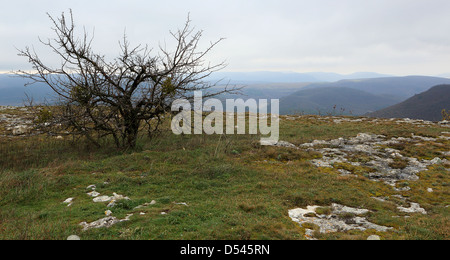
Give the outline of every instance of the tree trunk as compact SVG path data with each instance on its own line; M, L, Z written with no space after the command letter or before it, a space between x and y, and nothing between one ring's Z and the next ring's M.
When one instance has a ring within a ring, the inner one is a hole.
M139 131L140 121L136 119L135 115L132 112L131 115L127 115L124 119L125 119L125 129L123 139L124 141L123 148L135 148Z
M135 129L130 129L130 130L127 134L127 139L126 148L134 148L136 147L138 132L138 127Z

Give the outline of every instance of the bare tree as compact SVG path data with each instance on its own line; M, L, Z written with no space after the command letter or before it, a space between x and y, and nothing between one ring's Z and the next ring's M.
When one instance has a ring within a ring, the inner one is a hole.
M204 50L198 50L202 31L194 31L189 16L182 30L170 33L176 42L175 50L169 51L163 46L159 46L159 50L155 55L148 46L131 47L126 35L120 43L121 52L119 56L111 61L107 61L104 55L95 53L92 49L93 36L89 36L84 29L84 34L80 39L76 36L72 10L67 18L64 13L56 19L49 15L56 37L45 41L39 39L41 43L48 47L61 58L61 66L56 68L46 65L32 48L19 49L19 55L28 58L33 68L33 72L18 71L17 74L30 79L31 83L44 83L51 87L58 98L58 104L45 109L51 109L52 122L68 133L79 136L83 136L99 146L98 139L105 136L112 136L117 146L123 148L133 148L136 144L139 130L144 127L151 137L159 129L163 117L170 109L172 101L178 98L193 100L193 91L204 91L203 97L210 97L225 93L235 92L236 88L228 89L227 87L211 92L216 83L211 83L206 80L212 73L225 67L224 62L212 65L205 62L205 57L222 39L212 43Z

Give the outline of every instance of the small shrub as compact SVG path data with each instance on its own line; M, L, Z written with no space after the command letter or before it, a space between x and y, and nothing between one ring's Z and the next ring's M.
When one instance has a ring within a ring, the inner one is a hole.
M446 109L444 109L442 110L442 114L443 120L445 120L450 121L450 111L446 111Z
M320 207L315 210L317 214L322 215L330 215L332 213L332 209L329 207Z
M311 213L304 214L304 217L317 218L317 215L315 213L309 212Z
M38 124L41 124L49 122L53 119L53 113L47 108L43 108L43 109L39 111L37 115L37 119L34 121Z
M281 148L269 147L271 148L266 148L263 150L263 154L264 158L266 158L283 162L299 160L308 160L321 158L322 156L321 154L313 151L308 151L300 150L289 148Z
M262 205L250 205L246 203L239 204L239 209L247 213L255 212L257 211L261 211L265 209L266 208Z

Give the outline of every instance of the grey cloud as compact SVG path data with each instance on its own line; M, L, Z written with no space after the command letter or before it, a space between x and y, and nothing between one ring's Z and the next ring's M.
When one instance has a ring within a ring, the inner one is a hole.
M204 42L208 43L221 37L227 38L210 57L215 62L225 59L229 62L228 71L272 70L307 71L331 71L343 73L365 70L391 74L436 74L448 72L450 63L450 15L450 1L446 0L318 0L314 1L284 0L238 0L216 1L187 0L147 1L140 0L124 1L113 0L109 1L30 1L19 0L5 4L0 13L0 31L2 38L0 45L0 70L20 69L28 64L15 54L14 46L38 45L37 36L51 37L50 22L44 13L48 12L56 16L72 7L78 25L94 29L96 33L96 49L111 56L118 50L117 42L122 36L125 29L132 43L149 43L152 47L170 39L168 32L182 26L188 13L197 29L204 29Z

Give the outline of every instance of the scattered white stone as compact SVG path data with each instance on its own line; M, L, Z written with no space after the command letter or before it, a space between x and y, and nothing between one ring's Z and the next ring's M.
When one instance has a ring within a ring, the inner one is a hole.
M435 191L431 188L429 188L426 190L430 193L433 193Z
M105 211L105 213L106 216L111 216L112 214L113 213L109 210Z
M114 193L113 192L113 196L102 196L94 198L93 201L97 203L102 202L107 202L111 204L112 203L122 200L130 200L130 198L126 197L125 196Z
M145 203L134 208L135 209L139 209L150 206L151 205L153 205L157 203L155 202L157 201L153 200L149 203Z
M338 214L349 213L357 215L364 215L370 212L366 209L361 209L353 208L337 204L332 204L333 212L333 213Z
M386 198L382 197L370 197L378 201L382 202L386 202Z
M93 202L97 203L102 202L109 202L111 201L111 197L109 196L99 196L101 197L97 197L93 199Z
M381 240L381 237L377 235L372 235L368 237L367 240L369 241L374 240L372 241Z
M13 135L21 135L26 134L29 130L29 128L28 127L23 125L19 125L19 126L14 127L12 131Z
M86 194L91 197L95 197L94 198L99 196L101 194L95 191L93 191Z
M87 230L95 228L95 229L100 228L108 228L118 223L129 221L131 216L133 216L133 214L128 214L126 218L121 220L116 218L117 217L111 217L111 216L95 221L91 223L83 222L79 224L79 225L83 227L83 231L87 231Z
M68 204L73 202L74 198L70 198L66 199L63 203Z
M429 162L432 164L440 164L444 162L443 160L438 157L435 158Z
M319 227L319 232L324 233L345 231L354 229L359 230L373 229L378 231L385 232L392 229L391 227L380 226L370 222L365 218L357 215L362 215L367 214L370 210L353 208L333 203L331 207L332 211L330 215L320 215L315 211L320 206L307 206L307 209L300 208L289 210L289 217L295 222L301 225L307 223L313 224ZM341 216L346 213L353 214L353 216L342 218Z
M353 174L351 174L353 173L347 170L342 169L338 169L338 172L340 172L340 176L350 176L357 177L357 175Z
M77 241L82 239L78 236L76 235L72 235L68 237L67 240L70 241Z
M96 190L96 185L91 185L86 188L87 189Z
M399 211L406 213L420 213L426 215L427 213L425 209L421 208L419 204L418 203L414 203L412 202L409 208L402 207L402 206L397 207Z
M113 194L113 200L119 201L122 200L129 200L131 199L125 196L114 193Z
M305 229L305 235L304 235L307 240L316 240L318 239L314 238L314 230L310 229Z
M329 143L327 141L321 140L315 140L311 143L315 146L318 145L326 145Z
M406 157L401 154L399 150L384 147L400 143L417 143L421 141L437 140L433 138L418 136L412 134L412 138L408 138L400 137L388 139L385 136L366 133L359 133L356 137L335 139L330 141L316 140L311 143L302 144L300 147L305 148L309 151L315 151L323 154L322 158L309 161L317 167L332 168L337 164L342 163L347 163L356 166L363 165L357 161L352 161L355 154L365 154L372 160L363 164L364 166L371 168L376 171L371 171L366 174L368 178L374 181L382 181L389 185L393 186L397 191L405 191L410 190L410 187L396 187L396 182L401 181L415 181L419 179L418 175L420 172L427 171L430 165L446 163L449 161L445 159L436 158L432 160L419 160L415 158ZM406 167L402 169L391 168L391 164L399 158L409 163ZM317 145L325 145L331 148L313 148ZM336 169L343 175L347 175L348 171ZM444 155L448 153L443 152Z
M438 139L434 138L420 136L416 136L413 132L412 134L412 138L417 139L419 139L423 141L435 141Z
M284 147L298 149L296 146L288 142L284 141L265 140L264 140L261 140L260 143L260 145L265 146L271 146Z
M73 203L74 198L70 198L66 199L63 203L63 204L67 204L67 207L70 207Z

